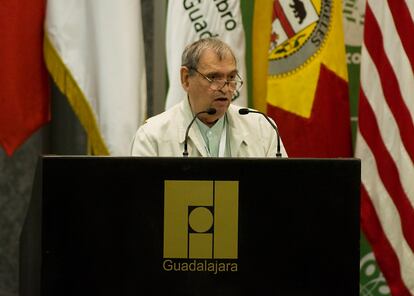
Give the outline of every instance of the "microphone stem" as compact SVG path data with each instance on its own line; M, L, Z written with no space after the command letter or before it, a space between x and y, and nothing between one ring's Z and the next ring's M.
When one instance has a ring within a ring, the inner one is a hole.
M188 157L188 141L187 141L190 128L195 120L198 116L199 115L203 113L206 113L206 111L201 111L203 112L198 112L193 118L188 127L186 131L184 145L184 150L183 155L184 157Z
M212 108L210 108L207 110L201 111L195 114L193 118L187 128L185 135L184 146L183 157L188 157L188 136L190 128L197 117L201 114L208 113L206 114L212 115L216 113L216 109Z
M281 157L282 155L280 151L280 138L281 137L277 136L277 148L276 157ZM278 136L279 134L279 132L277 126L271 122L271 120L266 116L264 116L271 126L276 130L277 134Z
M239 113L244 115L245 114L251 113L255 113L263 115L268 122L274 129L276 131L277 137L277 146L276 157L282 157L282 153L280 151L280 137L278 129L276 125L271 121L267 115L262 112L248 109L249 108L240 109L244 112L240 112L240 110L239 109Z

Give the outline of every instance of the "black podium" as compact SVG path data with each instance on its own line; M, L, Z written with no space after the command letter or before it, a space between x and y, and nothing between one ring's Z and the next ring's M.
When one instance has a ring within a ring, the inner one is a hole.
M179 158L59 157L49 156L40 158L31 202L21 237L20 295L64 296L69 295L285 295L359 295L359 209L360 161L356 159L293 159Z

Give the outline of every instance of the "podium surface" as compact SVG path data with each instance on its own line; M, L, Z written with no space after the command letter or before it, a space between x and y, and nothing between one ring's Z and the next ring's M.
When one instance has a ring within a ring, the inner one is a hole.
M359 211L360 161L356 159L172 158L108 157L66 157L46 156L39 160L34 192L22 236L21 295L220 295L359 295Z

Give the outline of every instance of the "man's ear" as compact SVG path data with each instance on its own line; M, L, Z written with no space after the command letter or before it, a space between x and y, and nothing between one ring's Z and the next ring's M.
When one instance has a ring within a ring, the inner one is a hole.
M189 85L189 70L186 66L182 66L180 69L180 71L181 83L185 91L188 91Z

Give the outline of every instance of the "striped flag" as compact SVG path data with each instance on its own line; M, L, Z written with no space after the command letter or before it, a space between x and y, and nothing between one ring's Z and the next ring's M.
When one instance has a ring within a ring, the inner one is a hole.
M277 122L289 157L346 157L352 155L352 147L350 123L350 109L348 89L348 78L342 22L342 6L340 0L324 0L320 1L304 0L297 1L264 0L255 2L253 33L255 43L253 49L253 91L254 107L268 114Z
M110 0L49 0L47 4L47 10L45 28L45 56L47 67L56 83L67 98L85 129L92 149L92 153L96 155L129 155L130 142L137 128L145 120L146 112L146 85L145 64L141 15L141 1L131 0L116 1Z
M366 9L364 37L361 60L361 83L359 105L359 122L355 156L362 159L361 219L362 227L369 241L393 295L414 295L414 73L414 44L413 40L414 28L414 2L410 0L368 0Z
M240 0L227 0L223 1L168 1L167 21L166 30L166 51L169 82L169 88L166 101L166 110L187 97L181 85L180 78L181 56L185 46L199 39L209 37L218 37L229 45L235 53L237 61L239 73L246 83L247 79L245 61L245 36L241 13ZM247 85L245 83L234 103L241 106L247 106Z

